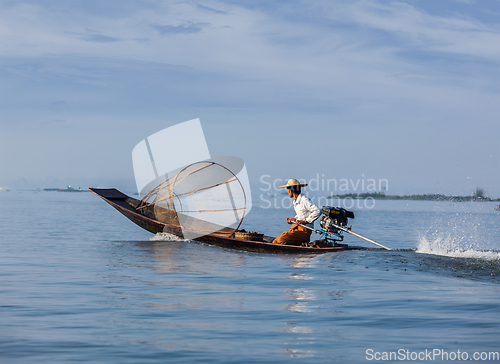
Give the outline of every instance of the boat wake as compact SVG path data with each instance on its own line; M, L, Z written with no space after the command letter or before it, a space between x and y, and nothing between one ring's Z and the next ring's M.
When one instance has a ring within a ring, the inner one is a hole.
M496 222L488 219L489 216L484 214L470 213L461 214L457 213L451 214L443 214L437 219L432 221L427 231L421 231L418 237L418 246L416 252L420 253L457 258L462 258L475 259L483 261L496 261L500 263L500 251L496 250L498 246L498 237L491 234L491 228Z
M462 239L457 239L450 235L444 235L442 236L436 236L432 238L428 238L424 236L420 237L418 246L416 252L419 253L461 258L470 258L488 260L500 260L500 252L491 250L482 250L472 246L466 247L461 244L463 244Z
M192 241L188 239L183 239L178 237L178 236L168 233L163 232L161 233L156 233L151 239L150 237L150 241Z

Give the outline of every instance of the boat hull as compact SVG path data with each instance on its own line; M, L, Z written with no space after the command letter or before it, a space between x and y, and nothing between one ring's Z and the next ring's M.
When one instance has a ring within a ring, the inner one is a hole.
M350 248L345 244L339 244L334 247L330 247L320 248L297 246L273 244L270 242L264 242L239 239L232 237L220 235L216 233L213 233L196 238L195 241L217 246L234 249L260 252L275 253L301 254L305 253L320 254L344 250ZM140 201L129 196L113 188L107 189L90 188L88 189L96 194L134 223L144 229L152 233L168 233L177 236L181 239L183 235L181 229L155 220L136 211L136 207ZM266 239L272 241L270 237Z

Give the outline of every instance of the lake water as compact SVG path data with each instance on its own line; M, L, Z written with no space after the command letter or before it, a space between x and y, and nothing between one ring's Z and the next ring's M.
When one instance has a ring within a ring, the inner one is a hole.
M385 251L352 236L344 238L348 244L368 248L320 255L278 255L237 251L186 241L170 241L140 229L92 193L32 192L0 191L0 363L56 363L79 362L116 363L284 363L369 362L384 355L399 355L400 362L415 359L456 360L489 358L488 362L499 362L491 353L500 352L500 214L491 203L463 203L408 201L377 201L373 209L354 209L353 230L396 250ZM262 209L256 204L244 223L244 228L276 235L288 228L283 219L292 212L284 209Z

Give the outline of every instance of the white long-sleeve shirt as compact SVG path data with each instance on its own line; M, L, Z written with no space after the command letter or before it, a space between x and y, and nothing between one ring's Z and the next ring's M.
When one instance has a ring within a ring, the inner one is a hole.
M296 213L295 220L302 220L307 221L307 226L313 229L314 225L314 221L319 217L321 213L318 207L312 203L310 199L300 194L295 200L294 198L293 205Z

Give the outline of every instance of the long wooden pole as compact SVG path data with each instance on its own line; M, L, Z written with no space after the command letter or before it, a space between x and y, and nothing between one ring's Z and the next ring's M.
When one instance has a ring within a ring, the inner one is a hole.
M361 235L351 231L351 230L332 224L334 227L338 228L338 229L351 234L355 236L371 243L381 247L387 250L393 250L383 245Z

